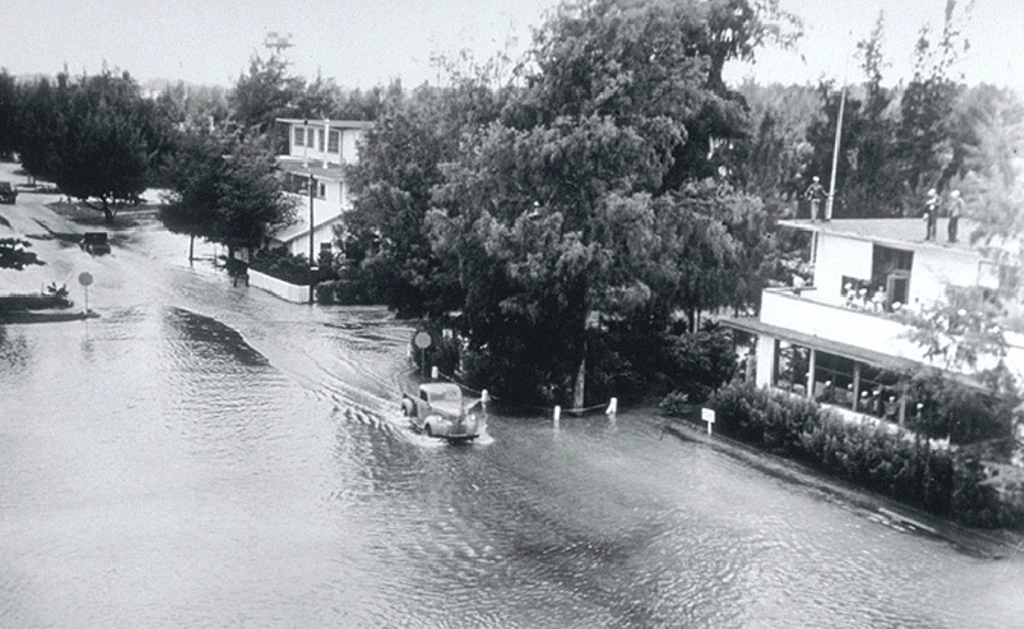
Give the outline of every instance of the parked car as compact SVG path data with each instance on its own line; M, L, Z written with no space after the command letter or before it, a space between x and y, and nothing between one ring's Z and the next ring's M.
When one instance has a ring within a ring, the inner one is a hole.
M84 235L80 245L83 250L93 255L98 255L109 254L111 250L106 232L86 232Z
M468 441L478 437L483 423L479 411L479 400L473 400L468 403L463 397L461 389L457 384L441 382L421 383L417 388L415 397L408 393L403 394L402 409L405 415L409 417L413 427L428 436L442 438L452 441Z
M11 204L16 203L17 191L9 181L0 181L0 202Z

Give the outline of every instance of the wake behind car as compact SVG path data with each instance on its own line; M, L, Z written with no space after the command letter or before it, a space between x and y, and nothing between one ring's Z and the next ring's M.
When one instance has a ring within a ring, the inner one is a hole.
M0 202L11 204L16 203L17 191L9 181L0 181Z
M463 396L461 388L457 384L442 382L420 383L415 389L415 393L403 392L402 409L404 414L409 417L413 427L428 436L446 439L450 441L468 441L478 437L482 427L481 409L478 400L467 401Z

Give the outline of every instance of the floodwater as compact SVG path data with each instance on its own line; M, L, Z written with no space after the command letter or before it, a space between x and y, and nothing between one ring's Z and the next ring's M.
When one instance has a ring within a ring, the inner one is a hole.
M207 626L309 627L1009 627L1024 623L1024 558L995 561L966 555L940 540L898 528L812 488L775 478L708 447L664 437L658 418L639 413L563 419L555 430L548 416L491 415L485 437L471 446L452 446L414 434L400 415L397 383L403 374L410 329L377 308L312 307L285 303L254 288L234 287L208 260L187 266L187 240L145 223L118 238L113 255L94 259L73 249L53 270L70 285L82 269L95 276L88 300L102 318L72 323L0 326L0 627L118 627Z

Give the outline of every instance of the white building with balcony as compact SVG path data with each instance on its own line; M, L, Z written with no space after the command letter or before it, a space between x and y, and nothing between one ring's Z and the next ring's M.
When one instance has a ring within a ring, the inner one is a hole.
M310 229L312 228L315 257L323 246L330 247L334 237L334 227L351 207L344 167L358 162L360 140L373 123L365 121L339 120L312 120L281 118L276 122L287 126L289 142L288 154L278 157L278 165L287 179L288 189L295 195L298 208L295 222L278 230L270 239L273 246L286 246L292 254L310 254Z
M925 225L921 219L842 219L820 222L805 220L781 221L781 227L810 232L814 275L810 286L764 289L759 317L723 318L722 323L755 338L753 370L747 373L759 385L785 389L841 408L902 423L909 409L894 372L928 363L924 349L911 340L904 310L927 308L945 299L946 285L983 287L996 296L1014 294L1017 290L1017 256L997 258L968 242L972 225L962 219L958 242L947 242L946 219L940 219L937 240L925 240ZM1019 374L1024 372L1024 338L1007 332L1010 349L1005 363ZM951 377L970 383L970 373L949 373Z

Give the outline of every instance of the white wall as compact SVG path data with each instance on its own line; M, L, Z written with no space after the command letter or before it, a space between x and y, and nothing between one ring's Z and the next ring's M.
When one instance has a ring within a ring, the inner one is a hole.
M847 276L871 281L873 243L866 241L839 237L825 233L819 232L818 237L817 259L815 263L814 285L817 290L816 299L838 305L843 303L842 290L842 277Z
M913 304L915 299L919 300L922 306L928 306L937 301L945 298L945 287L950 284L958 286L972 286L978 283L979 254L975 252L937 247L927 247L915 251L910 282L909 303Z
M319 255L320 249L322 243L333 243L334 237L334 221L323 225L321 225L314 230L314 263ZM292 254L309 256L309 243L308 232L302 236L293 240L288 243L288 249Z
M308 303L309 299L309 287L291 284L257 271L253 269L249 269L249 286L259 288L271 293L287 301L295 303Z
M918 360L923 359L923 352L918 346L904 336L909 328L899 321L891 318L818 302L783 291L769 289L763 291L760 320L765 323L791 329L806 334L837 342L860 347L884 354Z

